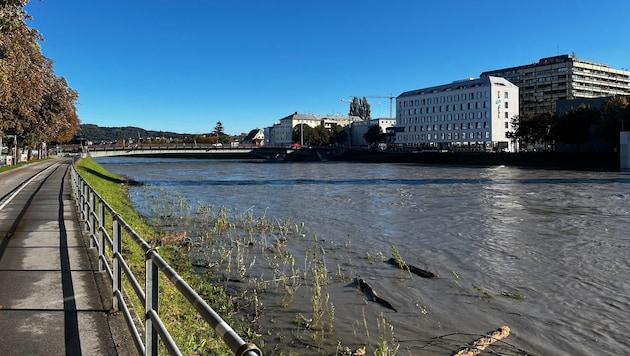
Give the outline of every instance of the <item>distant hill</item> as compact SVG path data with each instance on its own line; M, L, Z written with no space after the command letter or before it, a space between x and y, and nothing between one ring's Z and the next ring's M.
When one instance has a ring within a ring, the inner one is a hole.
M135 141L139 137L144 139L150 137L152 138L159 137L178 139L194 136L193 135L184 133L179 133L160 131L151 131L136 127L102 127L92 124L81 124L76 136L93 142L111 142L121 140L127 140L131 139Z

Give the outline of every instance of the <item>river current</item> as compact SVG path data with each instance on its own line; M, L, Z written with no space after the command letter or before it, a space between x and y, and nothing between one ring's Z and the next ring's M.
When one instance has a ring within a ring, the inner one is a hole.
M138 210L149 215L147 192L159 186L194 202L202 202L238 211L304 222L303 246L313 245L314 237L328 246L344 246L327 254L327 269L336 270L345 277L327 287L334 310L335 339L328 343L347 345L353 349L384 339L399 347L399 354L426 355L449 355L460 346L505 324L513 331L499 350L503 354L570 355L617 355L630 353L630 177L629 173L533 169L510 167L431 166L416 164L372 164L337 162L281 163L242 161L109 157L96 159L107 169L145 184L131 188L131 196ZM308 312L308 300L286 306L266 304L266 322L285 329L286 335L268 335L267 345L276 342L278 352L303 354L304 344L294 343L296 314ZM381 261L391 258L394 249L407 263L437 273L439 278L427 279L409 275ZM397 312L365 300L364 295L350 283L354 276L362 276ZM325 348L311 352L325 354Z

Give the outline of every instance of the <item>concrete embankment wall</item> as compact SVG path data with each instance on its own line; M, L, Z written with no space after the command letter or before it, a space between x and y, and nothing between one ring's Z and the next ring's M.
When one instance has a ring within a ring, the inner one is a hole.
M503 165L531 167L588 170L620 170L620 153L566 153L544 152L502 153L460 153L420 152L416 153L400 152L384 152L350 151L335 159L345 161L371 162L411 163L442 164L482 165L486 166Z

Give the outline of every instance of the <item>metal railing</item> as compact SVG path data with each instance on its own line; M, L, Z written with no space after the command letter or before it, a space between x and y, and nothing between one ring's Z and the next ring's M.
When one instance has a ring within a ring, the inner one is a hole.
M71 174L72 187L81 221L85 222L90 238L90 246L98 248L98 269L107 273L112 283L113 294L112 309L121 311L133 335L133 339L139 352L145 355L157 355L160 339L171 355L181 355L181 352L160 318L158 307L159 303L159 273L162 272L175 287L180 292L222 339L234 354L240 356L262 356L261 350L254 344L245 342L172 268L151 246L128 225L125 221L80 175L73 164ZM123 232L131 238L141 248L145 255L145 281L144 290L124 259L122 246ZM134 322L132 314L123 296L122 280L125 276L132 286L133 291L144 307L144 342L139 329Z

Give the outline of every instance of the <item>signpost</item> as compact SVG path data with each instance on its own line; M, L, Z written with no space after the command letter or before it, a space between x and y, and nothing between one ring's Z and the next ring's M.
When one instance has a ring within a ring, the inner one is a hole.
M10 139L12 138L14 139L15 155L15 159L13 159L14 157L8 155L9 151L8 153L7 151L6 162L7 165L11 165L17 162L17 136L15 135L7 135L3 136ZM0 137L0 156L2 156L1 148L4 147L3 144L3 138L1 135Z

